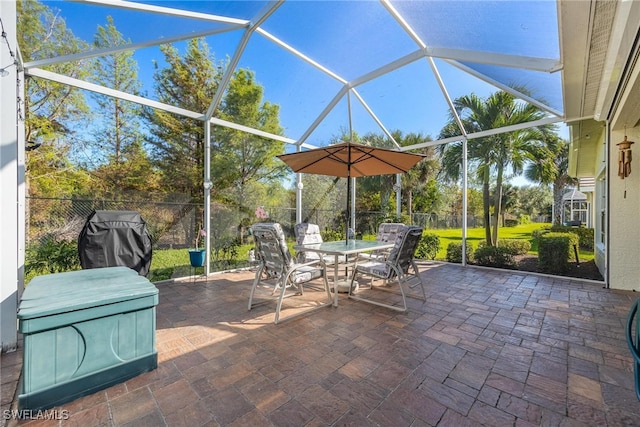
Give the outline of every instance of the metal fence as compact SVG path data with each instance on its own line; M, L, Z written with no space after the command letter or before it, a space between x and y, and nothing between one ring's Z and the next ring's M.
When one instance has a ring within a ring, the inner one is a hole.
M146 223L156 248L182 248L194 246L196 236L202 224L202 205L184 202L161 202L133 200L102 200L47 198L32 198L27 198L27 243L53 238L57 240L76 240L89 215L95 210L127 210L139 212ZM240 230L239 224L246 223L246 214L222 205L213 204L211 211L213 228L212 232L213 238L236 236Z
M27 244L51 238L70 241L76 240L87 218L93 210L130 210L139 212L146 222L153 239L155 248L180 248L193 247L196 236L202 223L202 205L179 201L180 197L175 197L175 201L107 200L48 198L39 198L29 197L27 201ZM266 220L280 223L288 236L293 237L293 231L296 220L295 208L288 207L266 206L260 207L265 217L258 217L255 212L242 212L238 209L214 202L211 206L211 239L238 239L249 242L249 228L254 223ZM302 216L305 221L318 224L322 230L328 229L343 232L346 213L319 209L307 210L303 209ZM440 215L433 213L413 213L411 223L427 229L462 228L462 215ZM379 223L391 220L389 215L378 211L363 211L356 214L356 233L364 235L376 234ZM468 227L480 227L484 225L481 217L470 215L466 217Z

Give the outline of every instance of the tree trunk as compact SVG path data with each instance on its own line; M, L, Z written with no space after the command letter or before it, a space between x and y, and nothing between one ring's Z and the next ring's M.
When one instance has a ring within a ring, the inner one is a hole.
M490 202L489 179L489 174L490 173L486 172L483 181L483 215L485 226L485 237L487 245L492 246L491 237L491 227L490 220L491 222L490 213Z
M497 246L498 239L499 217L500 219L501 209L502 183L503 179L503 167L499 166L496 181L495 201L494 206L495 206L494 213L494 224L492 240L494 245Z
M553 184L553 212L552 225L560 225L563 223L562 218L562 213L563 201L562 199L564 191L565 185L563 182L559 182L556 180Z

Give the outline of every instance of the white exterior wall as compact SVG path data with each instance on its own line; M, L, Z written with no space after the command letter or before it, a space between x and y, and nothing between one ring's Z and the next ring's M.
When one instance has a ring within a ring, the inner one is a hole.
M609 223L609 286L613 289L635 290L640 291L640 180L640 127L626 129L627 139L636 142L631 147L633 153L630 176L624 179L618 177L618 143L624 140L625 130L615 130L611 132L609 151L609 196L610 200Z
M20 236L24 236L24 198L19 196L24 193L24 163L19 160L23 157L24 150L19 156L17 105L17 83L19 78L24 81L17 71L16 66L6 68L10 75L0 78L0 207L0 289L0 339L2 351L14 350L17 345L17 319L16 315L17 305L22 289L22 266L24 262L24 253L19 242ZM14 1L0 1L0 15L7 37L7 41L12 51L17 55L16 30L16 6ZM5 40L0 40L0 67L5 67L14 61Z

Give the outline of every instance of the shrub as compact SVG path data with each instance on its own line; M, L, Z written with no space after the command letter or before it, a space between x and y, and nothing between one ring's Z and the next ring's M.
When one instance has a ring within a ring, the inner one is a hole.
M505 219L504 224L505 227L514 227L518 225L519 224L519 220L517 219Z
M500 247L504 247L510 249L513 255L523 255L531 250L531 244L529 241L520 239L499 239L497 246ZM487 245L485 240L483 240L478 243L478 248L486 247Z
M446 258L448 262L458 263L462 263L462 242L450 242L447 248ZM467 244L466 249L466 258L468 262L473 262L473 249L470 244Z
M594 247L594 228L579 227L575 227L558 225L551 226L551 231L555 232L564 233L572 233L577 235L579 239L579 247L584 250L593 251Z
M532 239L537 240L543 235L549 232L550 230L550 228L548 227L544 227L539 229L534 230L531 234Z
M49 238L29 246L26 251L25 268L25 275L28 279L39 274L50 274L81 269L76 241L57 240L54 238Z
M485 246L478 247L474 253L475 261L479 265L495 267L511 267L515 265L514 254L515 256L514 250L511 248L503 246Z
M153 282L168 280L172 278L174 273L175 267L165 267L167 268L162 268L155 270L149 271L149 280Z
M573 233L565 233L549 232L541 237L538 245L539 259L539 265L542 271L548 272L554 274L559 274L567 271L569 265L568 261L573 255L573 251L574 245L578 245L579 241L577 234Z
M323 241L327 242L329 241L333 241L344 240L345 238L344 234L344 230L340 231L338 231L331 229L327 228L327 229L321 231L321 234Z
M523 255L527 253L527 252L531 250L531 244L528 240L514 239L500 239L497 246L502 248L506 248L510 250L512 255Z
M236 238L222 238L220 239L213 239L211 247L211 261L215 263L215 262L219 262L225 265L230 265L231 262L237 258L238 254L238 249L240 245Z
M519 218L519 224L523 224L522 225L531 223L531 220L530 215L525 214L521 214Z
M438 251L440 247L440 240L437 234L431 233L425 233L422 237L417 247L416 252L416 258L423 259L428 259L432 260L436 258Z

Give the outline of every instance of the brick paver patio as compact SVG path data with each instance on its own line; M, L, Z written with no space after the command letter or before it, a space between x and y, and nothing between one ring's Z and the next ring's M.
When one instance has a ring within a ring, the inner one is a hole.
M274 326L274 304L268 303L246 311L252 272L223 273L194 283L188 281L159 284L160 302L157 308L158 369L52 410L61 420L14 420L3 411L3 423L10 425L129 426L436 426L640 426L640 404L635 395L632 359L623 335L627 314L637 294L604 289L600 283L439 263L420 264L428 299L424 302L409 298L410 310L405 314L341 297L339 307L323 308ZM2 410L10 410L19 374L21 351L2 355ZM318 296L311 290L307 298Z

